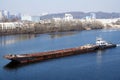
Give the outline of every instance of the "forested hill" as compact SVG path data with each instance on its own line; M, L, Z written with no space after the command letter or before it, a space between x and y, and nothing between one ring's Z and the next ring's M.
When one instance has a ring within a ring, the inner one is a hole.
M96 18L99 19L104 19L102 18L106 19L115 18L119 18L120 17L120 13L116 13L114 12L110 13L106 12L64 12L64 13L60 13L50 14L42 16L41 17L42 21L44 19L50 19L58 17L63 18L65 13L68 13L72 14L75 19L81 19L87 17L85 16L90 16L91 13L95 13L96 14Z

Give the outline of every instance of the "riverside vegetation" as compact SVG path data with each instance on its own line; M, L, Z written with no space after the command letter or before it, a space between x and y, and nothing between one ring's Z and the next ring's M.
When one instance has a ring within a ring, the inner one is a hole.
M78 21L80 20L76 21L61 21L55 22L54 20L50 20L52 21L44 23L38 22L39 23L29 22L23 22L25 23L21 26L23 27L17 27L13 29L1 29L0 27L0 35L16 34L32 34L45 33L58 32L73 31L89 30L98 29L102 29L106 27L100 22L98 21ZM110 27L109 24L108 27Z

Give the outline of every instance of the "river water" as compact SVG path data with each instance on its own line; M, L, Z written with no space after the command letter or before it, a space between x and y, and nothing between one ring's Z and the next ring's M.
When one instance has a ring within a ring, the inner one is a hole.
M120 80L120 44L120 30L90 30L92 31L72 32L67 32L53 33L47 34L27 35L19 35L1 36L0 39L0 80ZM91 43L89 44L95 43L95 39L99 36L100 36L106 40L113 43L118 44L118 47L109 49L102 51L98 51L96 52L79 55L76 55L62 58L49 60L47 61L24 65L13 65L9 66L9 60L3 58L4 55L9 54L21 54L28 53L41 52L45 51L62 49L66 48L77 47L86 44Z

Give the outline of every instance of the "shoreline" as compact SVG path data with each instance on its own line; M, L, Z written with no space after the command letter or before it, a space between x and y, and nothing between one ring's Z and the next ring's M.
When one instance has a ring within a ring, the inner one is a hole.
M79 21L75 22L77 21L62 22L56 22L52 21L48 23L39 23L27 22L21 23L20 21L21 25L17 26L19 25L16 26L15 24L14 28L10 28L6 29L5 27L5 29L0 27L0 36L14 35L19 34L42 34L49 33L58 32L62 32L77 31L92 30L107 29L120 29L120 25L114 24L104 24L98 21L94 21L90 22L84 21L83 22ZM11 25L10 27L12 27Z
M54 33L58 32L56 33L63 32L72 32L76 31L74 32L79 31L90 31L88 30L71 30L67 31L57 31L51 32L39 33L4 33L0 34L0 37L3 36L15 35L19 35L32 34L47 34ZM97 29L91 29L94 30L99 30ZM101 29L100 28L100 30L101 30Z
M48 32L46 33L15 33L11 34L7 33L3 34L0 34L0 37L4 36L17 35L24 35L29 34L29 35L33 34L37 35L35 34L48 34L55 33L57 32ZM108 29L91 29L94 30L120 30L120 28L110 28ZM75 30L73 31L60 31L58 32L56 33L62 32L73 32L76 31L74 32L79 31L91 31L89 30Z

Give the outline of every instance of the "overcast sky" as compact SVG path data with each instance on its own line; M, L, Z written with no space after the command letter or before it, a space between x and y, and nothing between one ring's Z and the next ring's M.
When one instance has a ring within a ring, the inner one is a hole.
M57 13L61 12L76 11L81 11L85 12L94 11L112 12L120 12L120 0L0 0L0 10L7 10L14 13L18 13L19 12L25 14L38 15L44 13Z

